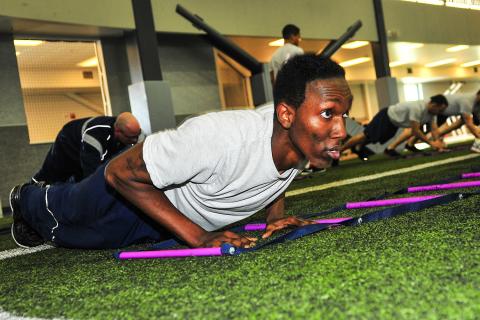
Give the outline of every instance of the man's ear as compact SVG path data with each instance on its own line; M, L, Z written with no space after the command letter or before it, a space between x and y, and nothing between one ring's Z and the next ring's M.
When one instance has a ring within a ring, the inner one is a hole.
M282 102L275 108L276 116L277 114L277 119L281 126L285 129L289 129L292 125L295 119L296 112L296 108L293 107L283 102Z

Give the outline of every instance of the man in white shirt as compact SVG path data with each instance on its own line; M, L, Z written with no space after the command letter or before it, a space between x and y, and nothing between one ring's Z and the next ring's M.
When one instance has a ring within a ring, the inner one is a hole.
M399 128L409 128L416 137L429 144L432 148L440 150L444 148L443 142L438 140L436 122L436 116L447 108L448 104L446 98L442 95L437 95L430 98L430 101L420 101L404 102L384 108L379 111L365 128L364 131L350 138L342 147L342 151L352 148L360 149L365 145L369 143L385 143L393 137L394 137ZM403 141L397 140L387 147L384 152L387 156L396 157L401 155L394 149ZM429 140L421 130L421 124L430 123L434 134L434 140Z
M20 185L12 189L10 200L13 216L12 237L20 246L29 247L50 241L58 246L78 248L117 248L145 241L158 241L172 236L192 247L209 247L229 243L238 247L254 247L256 239L220 229L250 216L265 207L267 227L262 237L266 238L275 231L291 226L302 226L313 222L284 215L284 192L306 161L319 168L330 166L331 161L340 158L340 143L346 136L345 121L353 99L342 67L331 60L311 55L293 57L279 72L274 89L274 104L255 110L229 111L212 113L192 118L175 130L166 130L149 136L144 141L111 160L107 166L101 167L92 175L79 183L69 183L44 187L33 184Z
M447 95L446 98L448 102L448 108L438 116L439 125L438 132L439 136L441 137L460 127L465 124L467 128L475 138L475 140L471 148L471 151L480 153L480 89L475 95L459 94ZM414 145L417 140L416 138L412 137L405 146L406 149L414 152L419 151ZM446 121L446 119L451 116L459 116L461 117L449 125Z
M273 74L272 79L273 81L276 77L278 72L285 63L291 58L297 55L303 55L304 53L303 49L298 46L301 40L300 29L296 26L292 24L287 24L282 30L282 36L284 40L284 45L275 51L271 59L270 64L270 69Z

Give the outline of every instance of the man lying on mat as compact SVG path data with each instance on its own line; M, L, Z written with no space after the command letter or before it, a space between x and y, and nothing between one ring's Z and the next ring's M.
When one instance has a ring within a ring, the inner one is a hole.
M18 245L33 246L49 241L58 246L77 248L117 248L145 241L157 241L174 236L191 247L218 246L225 242L240 247L255 246L256 239L219 229L248 217L265 207L267 228L262 237L268 237L275 231L291 226L301 226L315 222L284 216L285 191L307 160L317 168L325 167L340 156L340 142L346 137L345 120L352 103L352 97L343 68L333 61L312 55L292 57L278 73L274 88L274 104L251 110L216 112L192 118L175 130L168 130L151 135L146 140L113 159L105 166L99 168L93 175L78 183L45 186L30 184L15 187L10 195L14 219L12 234Z

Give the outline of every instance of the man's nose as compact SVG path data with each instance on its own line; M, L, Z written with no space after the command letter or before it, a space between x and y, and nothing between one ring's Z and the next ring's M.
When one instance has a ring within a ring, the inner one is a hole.
M332 138L341 139L345 139L347 135L346 129L345 118L344 119L342 115L341 117L335 117L334 122L332 128L331 136Z

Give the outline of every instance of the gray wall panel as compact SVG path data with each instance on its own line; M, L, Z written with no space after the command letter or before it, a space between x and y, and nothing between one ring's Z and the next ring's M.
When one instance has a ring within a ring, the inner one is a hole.
M27 126L12 126L10 127L0 127L0 143L1 147L0 158L0 196L3 208L8 206L8 198L11 188L15 185L29 181L31 177L40 167L46 154L50 148L50 144L45 144L29 145Z
M173 34L158 34L160 62L164 79L171 86L174 111L177 116L200 113L213 110L219 110L221 106L215 67L215 63L212 46L205 40L203 36L195 35Z
M15 51L12 35L0 34L0 86L1 90L0 99L0 126L9 125L24 125L26 122L22 95Z
M107 80L112 112L114 116L126 111L131 112L128 94L128 87L131 83L127 57L125 43L123 38L101 38L101 44L105 65L105 69Z

